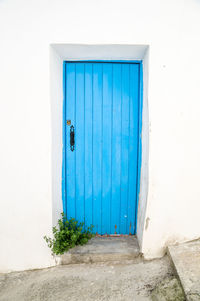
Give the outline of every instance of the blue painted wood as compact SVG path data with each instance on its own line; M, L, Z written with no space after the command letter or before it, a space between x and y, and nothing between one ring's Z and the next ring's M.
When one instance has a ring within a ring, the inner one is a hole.
M95 233L101 233L101 229L102 207L102 103L103 105L102 96L102 86L103 82L102 69L102 64L93 64L93 221L94 229Z
M102 171L102 233L111 233L111 193L112 189L111 184L111 175L112 177L111 169L112 155L111 151L112 135L112 75L113 71L112 64L103 64L103 112L102 116L103 116L102 124L103 128L102 137L103 142L102 147L102 155L103 159L102 166L103 164Z
M121 74L122 64L113 64L113 94L112 117L112 183L111 216L111 233L119 234L120 232L119 228L121 227L119 222L120 218L121 188L121 125L122 121L121 117L122 97Z
M111 60L113 61L107 60L82 60L76 61L72 60L71 62L76 63L113 63L118 64L116 63L122 64L120 63L127 64L139 64L139 66L142 62L142 60ZM70 62L69 60L68 63Z
M84 197L85 190L84 192L85 186L85 177L84 173L85 169L85 153L84 155L85 147L85 130L84 126L85 122L85 112L84 83L85 79L84 74L84 64L76 64L76 113L75 136L75 143L76 169L75 174L76 172L76 217L79 222L84 222L84 213L85 201Z
M63 139L62 154L63 158L62 163L62 196L63 208L63 212L66 212L67 210L66 201L67 197L66 192L66 126L65 122L66 118L66 62L63 62L63 131L62 135Z
M138 131L139 135L138 144L138 159L137 178L137 191L136 195L137 201L136 201L135 220L135 233L137 233L137 216L138 212L139 194L140 190L141 172L142 153L142 122L143 104L143 64L144 63L140 62L139 75L139 118Z
M76 197L75 184L76 186L75 177L76 173L75 166L75 152L71 152L70 149L70 127L66 125L66 190L67 200L66 198L67 204L67 216L68 218L75 217L76 219ZM75 99L76 69L75 71L76 65L72 63L70 64L66 64L66 100L67 98L66 105L66 114L65 125L67 120L71 120L71 124L75 125Z
M86 227L89 227L92 223L93 225L93 91L93 68L92 64L85 64L85 151L85 206L85 219Z
M138 160L135 159L138 158L138 116L138 107L139 101L138 103L139 73L139 66L132 64L130 67L130 120L129 143L129 186L128 193L129 191L128 202L128 218L127 231L130 235L135 233L136 220L135 222L135 215L137 196L136 194L137 190L137 168ZM132 143L135 141L137 143Z
M75 151L71 153L69 137L70 126L65 127L66 139L65 160L66 178L65 185L66 197L63 208L67 211L67 217L74 217L80 221L85 221L86 226L93 224L95 233L104 234L134 234L136 227L136 214L138 195L138 178L140 166L138 159L139 140L139 115L142 111L139 107L140 72L140 64L136 63L108 62L66 62L65 89L65 125L68 118L75 127Z
M122 113L121 111L122 116L122 120L121 133L122 137L121 148L122 151L121 156L121 189L120 224L120 233L122 234L126 234L127 232L128 205L128 193L129 171L129 140L130 118L130 94L129 96L130 90L130 66L126 64L127 65L123 64L122 67Z

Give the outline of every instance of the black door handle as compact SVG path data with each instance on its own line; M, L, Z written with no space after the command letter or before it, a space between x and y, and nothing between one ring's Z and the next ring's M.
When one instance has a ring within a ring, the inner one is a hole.
M71 151L74 151L75 139L75 135L74 128L73 124L70 128L70 147Z

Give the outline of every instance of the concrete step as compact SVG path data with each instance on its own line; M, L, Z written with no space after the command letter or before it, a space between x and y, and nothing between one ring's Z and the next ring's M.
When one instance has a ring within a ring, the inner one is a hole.
M195 240L197 241L193 241L174 246L168 246L168 253L172 261L175 268L177 274L182 285L185 295L187 301L200 301L200 240Z
M66 253L61 256L61 264L87 263L118 261L127 260L131 260L139 257L140 253L138 244L136 236L125 236L123 237L95 237L90 240L86 245L82 246L78 246L70 250Z

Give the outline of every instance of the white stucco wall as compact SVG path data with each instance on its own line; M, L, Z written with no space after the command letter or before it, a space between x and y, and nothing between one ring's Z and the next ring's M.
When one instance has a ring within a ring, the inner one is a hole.
M33 1L17 0L0 0L0 146L0 271L19 270L44 267L55 264L43 239L43 235L50 233L53 221L52 216L55 206L55 196L59 184L55 175L60 170L60 161L52 163L52 159L62 138L59 131L61 124L53 122L62 112L55 106L51 97L56 91L51 89L51 82L54 75L49 71L54 68L50 62L50 44L61 43L106 44L130 44L149 45L149 87L148 94L150 131L149 136L149 178L144 180L149 182L148 197L143 193L142 197L147 197L147 209L145 217L140 216L141 221L145 218L143 237L140 242L142 250L146 257L150 258L162 255L167 244L200 237L200 188L199 181L200 159L200 144L199 139L200 117L200 37L199 33L200 23L200 0L159 1L133 0L71 1L57 0ZM51 135L58 130L58 136Z

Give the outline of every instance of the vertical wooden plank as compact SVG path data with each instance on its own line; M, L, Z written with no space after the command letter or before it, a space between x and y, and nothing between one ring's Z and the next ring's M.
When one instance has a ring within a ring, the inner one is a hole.
M129 64L123 64L122 67L122 130L121 128L122 134L122 140L121 144L122 148L121 159L121 196L120 217L120 234L128 234L127 232L128 208L128 182L129 160L129 103Z
M101 192L102 184L101 174L102 168L102 64L96 62L93 66L93 219L94 231L100 234L101 232L101 216L102 212L101 203L102 196Z
M121 175L121 64L113 64L113 106L112 129L112 189L111 212L111 233L115 233L118 234L120 230L120 199L121 195L120 191Z
M138 161L137 168L137 187L136 194L137 192L136 198L135 222L135 233L137 233L137 224L138 208L139 196L140 188L141 170L142 151L142 120L143 102L143 65L141 62L139 65L139 73L138 77L139 77L138 81L139 83L139 90L138 95L139 93L138 100L138 143L138 154L137 163Z
M84 152L85 148L84 141L84 118L85 120L84 111L85 111L84 104L84 87L85 89L84 80L84 63L77 63L76 66L76 114L75 137L75 143L76 165L76 219L80 222L84 222L84 186L85 188L84 180L85 160L85 156Z
M62 136L63 140L62 155L62 184L61 182L62 188L62 197L63 207L63 211L66 215L67 211L67 202L66 191L67 186L66 179L66 171L67 173L66 166L66 125L67 127L66 122L66 62L63 62L63 120L62 131L63 129Z
M111 210L110 206L111 198L111 135L112 131L111 127L112 113L112 64L106 62L103 66L103 112L102 116L103 116L102 124L103 128L102 137L103 142L102 149L102 156L103 160L102 171L102 234L110 233L110 216Z
M92 96L92 78L93 68L92 63L86 63L85 66L85 226L87 227L94 223L92 219L93 215L92 213L93 209L92 194L92 160L93 156L92 155L92 130L93 132L92 125L92 113L93 109Z
M139 102L138 98L139 88L139 64L131 64L130 67L130 123L129 146L129 188L128 211L128 227L127 231L131 234L135 234L135 212L136 208L137 178L137 169L138 147L138 108Z
M70 126L66 125L66 187L67 217L69 218L73 217L74 218L76 217L75 202L75 195L76 197L75 190L75 152L71 152L70 147ZM67 122L67 120L71 120L71 124L75 126L75 64L73 63L66 63L66 118L65 122Z

